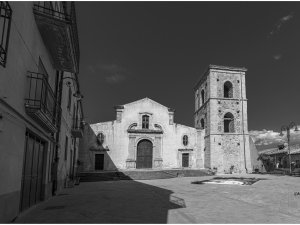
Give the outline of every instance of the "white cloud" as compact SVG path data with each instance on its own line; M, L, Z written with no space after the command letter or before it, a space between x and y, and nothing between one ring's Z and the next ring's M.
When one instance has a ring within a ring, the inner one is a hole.
M269 36L272 36L278 33L279 33L279 32L281 29L283 24L287 23L289 21L294 17L294 13L292 11L290 14L279 19L277 23L274 26L272 30L269 34Z
M280 54L276 54L272 56L275 60L280 60L282 57L282 55Z

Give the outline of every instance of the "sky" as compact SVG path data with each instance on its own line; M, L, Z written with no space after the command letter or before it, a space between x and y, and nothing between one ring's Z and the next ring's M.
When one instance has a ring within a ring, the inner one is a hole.
M81 85L81 91L84 96L83 102L85 121L93 123L115 120L114 106L125 104L147 97L175 110L175 122L193 127L194 99L193 87L207 68L209 64L246 67L246 88L248 103L248 124L249 130L260 130L264 129L278 131L282 125L287 125L292 121L300 123L300 2L76 2L78 28L81 56L79 77Z

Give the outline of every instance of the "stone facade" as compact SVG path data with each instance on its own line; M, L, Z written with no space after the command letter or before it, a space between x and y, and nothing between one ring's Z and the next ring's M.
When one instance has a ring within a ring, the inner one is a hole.
M139 144L142 140L147 140L151 142L153 150L152 157L152 164L151 168L155 169L174 168L181 168L185 166L188 168L204 168L203 160L204 146L200 144L204 142L204 131L190 127L174 123L174 110L164 106L148 98L146 98L124 105L115 107L116 111L116 120L112 121L88 125L85 129L90 131L85 133L85 137L82 140L80 158L82 162L82 171L91 171L95 170L95 155L100 154L104 154L103 170L129 169L133 169L137 168L137 159ZM97 135L101 133L105 136L104 140L100 147L95 151L95 144ZM142 119L145 115L149 117L149 127L146 129L142 127L143 122ZM188 140L185 146L183 143L183 138L186 134ZM183 165L183 160L188 160L187 164ZM189 158L183 159L183 155Z
M239 173L252 171L252 164L250 154L249 139L247 119L247 104L246 93L245 76L246 68L241 68L218 66L211 65L194 88L196 98L195 103L200 102L203 104L196 104L194 117L195 119L195 127L201 127L201 119L205 118L205 152L204 163L205 167L217 170L220 173L229 173L234 172ZM199 95L203 90L204 94ZM230 114L230 118L226 117ZM204 96L203 101L201 98Z

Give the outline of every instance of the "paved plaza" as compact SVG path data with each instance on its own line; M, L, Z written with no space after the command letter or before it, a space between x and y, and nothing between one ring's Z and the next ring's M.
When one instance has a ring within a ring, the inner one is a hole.
M82 183L78 186L64 190L56 196L34 207L23 213L16 219L14 223L300 223L300 177L265 175L246 175L245 177L254 177L263 179L250 186L246 186L223 184L191 184L191 182L210 179L214 177L191 177L167 179L134 181L129 180Z

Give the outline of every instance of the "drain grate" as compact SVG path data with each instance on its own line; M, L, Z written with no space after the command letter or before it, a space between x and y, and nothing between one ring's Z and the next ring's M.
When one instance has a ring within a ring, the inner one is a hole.
M43 209L46 210L51 210L62 209L66 207L64 206L60 206L62 205L58 206L49 206Z
M255 183L260 180L265 180L263 179L257 178L253 178L235 177L216 177L214 178L209 180L197 181L191 183L194 184L223 184L240 185L251 185Z

